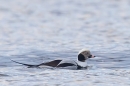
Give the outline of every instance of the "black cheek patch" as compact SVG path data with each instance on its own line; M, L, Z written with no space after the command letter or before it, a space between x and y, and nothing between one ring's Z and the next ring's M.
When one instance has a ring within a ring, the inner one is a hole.
M85 59L84 55L80 54L78 56L78 60L80 61L84 61Z

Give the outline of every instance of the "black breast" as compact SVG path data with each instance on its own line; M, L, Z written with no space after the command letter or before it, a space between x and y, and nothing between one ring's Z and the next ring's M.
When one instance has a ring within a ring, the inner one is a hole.
M82 67L78 65L77 66L78 71L79 70L83 68L84 67Z

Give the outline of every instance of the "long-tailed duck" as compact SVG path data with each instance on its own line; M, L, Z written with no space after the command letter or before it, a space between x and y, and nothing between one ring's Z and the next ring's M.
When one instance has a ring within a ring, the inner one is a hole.
M72 68L76 69L74 68L78 69L87 68L87 61L86 63L87 59L96 57L90 53L92 52L90 52L90 51L86 49L83 49L79 51L78 56L78 57L77 61L71 60L60 60L62 59L55 60L48 62L43 63L36 65L26 64L22 63L12 60L13 62L24 65L30 67L36 67L47 66L59 68Z

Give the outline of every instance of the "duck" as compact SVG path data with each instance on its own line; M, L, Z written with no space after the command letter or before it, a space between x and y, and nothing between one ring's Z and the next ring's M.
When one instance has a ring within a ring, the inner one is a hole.
M81 49L78 54L77 56L77 60L73 60L69 59L70 60L61 59L57 59L47 62L41 63L37 65L26 64L24 63L19 62L12 60L13 62L27 66L28 68L37 67L41 67L45 66L57 68L64 68L71 69L69 68L76 69L80 69L87 68L88 67L87 62L88 59L96 57L97 56L92 55L90 51L91 50L85 49Z

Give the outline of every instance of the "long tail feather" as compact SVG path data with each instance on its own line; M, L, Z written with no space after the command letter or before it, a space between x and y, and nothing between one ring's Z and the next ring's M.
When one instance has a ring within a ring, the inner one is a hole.
M35 65L27 64L19 62L12 60L10 60L16 63L24 65L30 67L38 67L40 65Z

